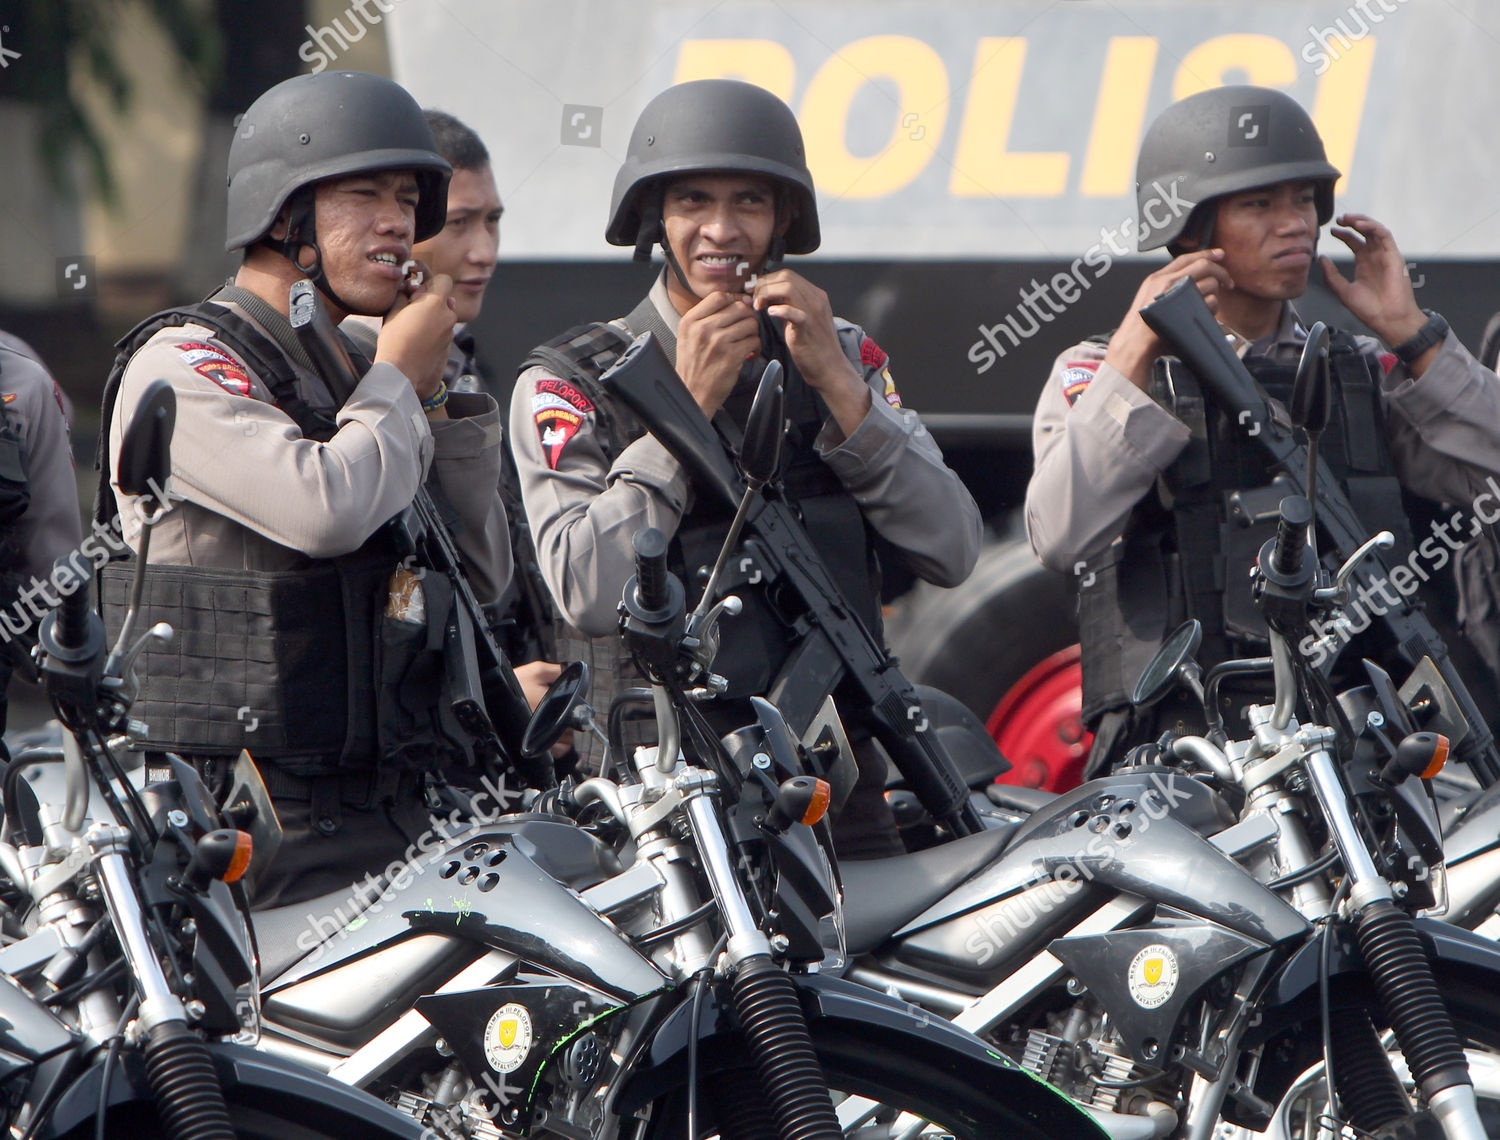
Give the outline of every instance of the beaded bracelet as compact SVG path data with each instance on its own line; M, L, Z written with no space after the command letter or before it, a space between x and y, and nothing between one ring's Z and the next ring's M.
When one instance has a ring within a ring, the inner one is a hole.
M430 399L421 400L421 406L424 412L433 412L443 407L448 400L449 392L446 383L440 379L438 389Z

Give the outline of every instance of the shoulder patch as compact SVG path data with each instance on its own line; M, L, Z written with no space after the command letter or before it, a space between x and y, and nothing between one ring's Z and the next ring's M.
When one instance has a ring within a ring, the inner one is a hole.
M536 381L531 399L533 415L542 448L550 468L556 470L565 447L581 427L584 417L594 411L594 403L577 387L568 381L554 377L543 377Z
M566 380L550 377L543 377L536 382L533 403L534 409L540 397L546 395L571 407L584 415L594 411L594 406L590 399L575 386Z
M8 404L13 402L17 397L17 393L5 393L3 396L3 403Z
M1388 352L1383 352L1379 354L1378 359L1384 374L1388 375L1399 362L1399 360L1394 353Z
M250 380L242 365L217 347L199 341L187 341L178 345L177 349L184 362L200 375L234 395L248 397L253 389Z
M1078 398L1093 380L1098 368L1098 362L1088 361L1066 362L1058 378L1065 397L1070 407L1075 404Z
M884 352L872 338L865 336L862 340L860 346L860 359L865 366L871 368L883 368L888 361L888 354Z

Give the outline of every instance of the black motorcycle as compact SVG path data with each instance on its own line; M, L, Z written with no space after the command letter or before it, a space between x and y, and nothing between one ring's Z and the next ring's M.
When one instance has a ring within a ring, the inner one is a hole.
M155 626L131 644L151 532L146 523L136 573L132 616L108 655L102 623L89 609L87 585L70 593L40 627L41 667L46 689L65 730L61 747L18 755L3 776L4 830L0 845L0 1125L23 1140L112 1136L275 1140L349 1136L417 1140L423 1130L409 1117L365 1093L252 1048L260 1014L255 955L241 880L273 853L280 828L252 765L243 764L230 811L220 811L192 767L173 758L170 778L147 784L141 758L128 753L133 661L149 639L169 637L170 630ZM161 381L143 399L120 451L120 483L131 495L160 495L169 473L167 450L176 407L171 389Z

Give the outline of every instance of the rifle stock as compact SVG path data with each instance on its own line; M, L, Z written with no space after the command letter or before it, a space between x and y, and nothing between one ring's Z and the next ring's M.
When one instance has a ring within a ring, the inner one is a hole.
M601 375L600 384L618 396L685 468L700 494L706 489L733 511L739 504L741 480L726 456L723 443L679 376L656 337L649 332L637 337L611 368Z
M1234 416L1248 443L1259 448L1274 467L1291 480L1295 494L1307 495L1311 472L1306 449L1271 420L1266 402L1249 371L1235 353L1193 281L1185 278L1140 311L1141 318L1170 346L1221 410ZM1442 639L1412 597L1397 589L1398 604L1373 619L1383 624L1407 665L1413 668L1425 657L1430 657L1456 696L1470 731L1454 750L1487 784L1500 778L1500 759L1488 726L1451 661ZM1319 458L1316 481L1318 526L1326 533L1340 562L1348 560L1369 534L1330 470ZM1389 570L1373 552L1356 570L1354 580L1374 591L1378 586L1372 565Z

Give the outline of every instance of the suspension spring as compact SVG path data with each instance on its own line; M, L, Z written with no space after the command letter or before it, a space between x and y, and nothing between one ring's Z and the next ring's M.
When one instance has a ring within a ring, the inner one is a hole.
M1413 919L1387 899L1377 899L1361 910L1356 925L1356 935L1362 955L1379 994L1380 1000L1418 1087L1429 1100L1445 1088L1472 1084L1453 1022L1439 992L1432 968Z
M783 1140L826 1140L843 1137L831 1100L825 1077L813 1048L805 1017L791 980L767 956L756 954L742 960L732 981L733 1001L754 1062Z
M144 1049L145 1069L159 1115L170 1140L236 1140L222 1090L211 1058L202 1040L178 1020L160 1022L148 1030Z
M1334 1078L1340 1099L1346 1109L1349 1122L1364 1132L1373 1132L1411 1115L1411 1107L1406 1093L1392 1068L1380 1038L1369 1018L1362 1010L1346 1007L1331 1010L1331 1030L1334 1049Z

